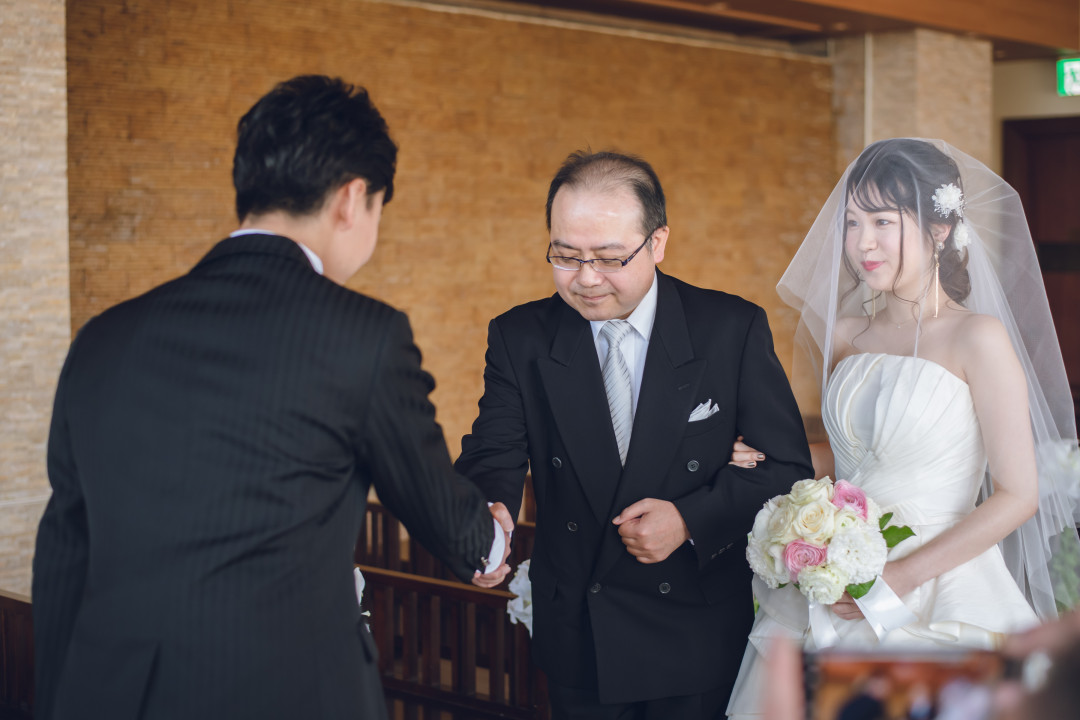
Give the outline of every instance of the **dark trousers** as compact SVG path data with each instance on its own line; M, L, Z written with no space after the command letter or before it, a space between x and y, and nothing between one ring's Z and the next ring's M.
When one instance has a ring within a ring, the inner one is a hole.
M698 695L681 696L629 703L600 704L597 689L578 689L548 684L552 720L724 720L726 708L732 688L727 686Z

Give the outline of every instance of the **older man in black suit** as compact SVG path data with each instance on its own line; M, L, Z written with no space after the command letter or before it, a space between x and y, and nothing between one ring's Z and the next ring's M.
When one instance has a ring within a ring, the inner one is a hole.
M490 322L484 394L471 432L455 467L516 515L526 473L531 468L537 503L537 536L530 569L534 607L534 646L538 662L548 675L555 718L722 718L753 618L749 568L745 558L746 536L762 503L813 472L800 416L785 375L774 354L765 312L738 297L691 286L658 271L669 235L663 191L653 169L641 159L613 153L571 154L550 185L547 211L555 296L514 308ZM739 435L770 458L753 470L728 463Z
M386 717L372 640L361 622L353 583L352 554L370 485L419 540L462 578L492 586L506 575L504 537L491 515L512 527L504 506L488 507L476 487L454 473L429 395L434 381L423 371L405 314L341 286L372 256L383 205L392 198L396 153L385 123L365 91L328 78L308 75L280 84L240 120L233 175L241 229L214 247L190 273L89 320L73 342L56 393L47 463L53 494L39 528L33 582L38 718L329 719Z

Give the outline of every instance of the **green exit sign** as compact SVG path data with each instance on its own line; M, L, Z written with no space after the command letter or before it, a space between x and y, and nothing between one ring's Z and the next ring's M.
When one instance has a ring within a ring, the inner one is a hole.
M1062 59L1057 62L1058 95L1062 96L1080 96L1080 58L1073 58L1069 59Z

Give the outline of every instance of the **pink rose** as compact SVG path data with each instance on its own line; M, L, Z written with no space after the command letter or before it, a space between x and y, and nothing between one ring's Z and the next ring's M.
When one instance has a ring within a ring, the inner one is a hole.
M835 506L841 509L847 508L856 512L862 520L866 520L868 516L868 508L867 497L863 490L845 480L839 480L834 487L834 495L832 501Z
M800 540L794 540L785 547L783 557L785 565L789 571L792 582L796 581L799 571L808 566L815 566L823 564L827 558L827 551L826 547L816 545Z

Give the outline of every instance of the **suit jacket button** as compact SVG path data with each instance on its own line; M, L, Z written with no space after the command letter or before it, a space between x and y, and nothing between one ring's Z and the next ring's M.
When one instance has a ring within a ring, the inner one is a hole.
M687 464L687 470L691 472L695 472L699 470L701 464L696 460L690 460Z
M601 585L598 583L594 583L589 589L589 593L595 594L599 593L601 589Z
M551 463L552 461L552 464L556 469L561 468L562 464L561 458L557 457L553 457Z
M579 529L576 523L572 521L568 521L566 527L567 525L567 529L571 532L575 532Z
M670 592L671 588L670 583L664 582L659 585L659 592L662 594L666 594Z

